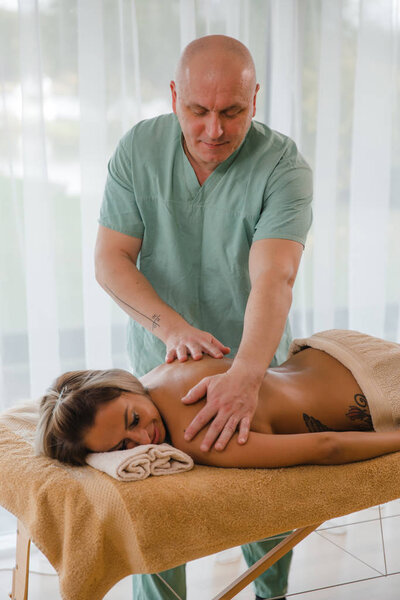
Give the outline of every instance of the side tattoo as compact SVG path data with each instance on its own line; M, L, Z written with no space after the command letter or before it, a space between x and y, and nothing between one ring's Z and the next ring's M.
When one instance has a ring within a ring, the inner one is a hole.
M359 430L373 430L372 418L371 417L367 400L364 395L360 394L356 394L354 397L355 405L350 405L346 416L357 425Z
M110 294L112 296L122 304L130 308L137 313L152 323L152 329L153 331L156 327L160 327L159 323L161 318L160 314L153 314L152 317L147 317L149 316L145 315L126 302L120 298L105 284L105 287Z
M307 428L311 432L312 432L335 431L322 423L322 422L315 418L311 416L304 413L303 414L303 419Z

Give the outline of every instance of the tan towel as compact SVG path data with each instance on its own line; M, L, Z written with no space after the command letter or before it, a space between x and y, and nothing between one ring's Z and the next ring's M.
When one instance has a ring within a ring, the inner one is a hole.
M400 428L400 344L387 341L358 332L345 330L334 329L315 334L308 338L293 340L289 350L289 357L307 347L324 351L342 363L345 367L351 371L368 401L374 429L378 431L386 431Z
M194 464L192 458L183 452L175 448L168 444L164 443L159 445L153 444L142 445L131 449L110 452L92 453L87 456L86 461L89 465L121 481L137 481L145 479L151 475L157 476L166 475L182 472L192 469Z

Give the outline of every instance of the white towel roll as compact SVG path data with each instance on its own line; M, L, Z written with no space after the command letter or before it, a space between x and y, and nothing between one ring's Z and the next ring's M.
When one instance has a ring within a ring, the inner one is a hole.
M88 454L86 461L89 465L97 469L106 473L116 479L122 481L135 481L142 480L152 475L156 476L174 474L192 469L194 464L192 458L183 452L175 448L168 444L164 443L159 445L153 444L141 445L131 449L108 452L94 453Z

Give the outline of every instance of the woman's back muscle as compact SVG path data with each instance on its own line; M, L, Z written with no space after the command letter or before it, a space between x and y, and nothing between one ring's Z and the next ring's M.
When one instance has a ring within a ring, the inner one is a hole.
M260 390L258 407L251 424L251 430L260 433L303 433L315 431L358 429L367 430L372 429L367 401L351 373L337 361L325 353L317 350L306 349L292 357L279 367L268 369ZM200 361L189 360L183 363L177 361L159 366L141 378L141 382L148 388L155 403L162 414L173 442L183 438L184 429L205 404L204 400L191 405L184 405L180 399L202 378L227 371L232 361L228 359L215 359L206 356ZM200 442L205 433L206 428L197 437Z

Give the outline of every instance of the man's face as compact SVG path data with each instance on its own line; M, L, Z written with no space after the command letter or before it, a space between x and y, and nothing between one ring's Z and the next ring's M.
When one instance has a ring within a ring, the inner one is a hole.
M241 144L250 126L252 118L255 114L256 96L259 86L256 87L246 71L242 72L237 68L226 70L195 70L186 76L184 82L177 90L175 82L171 82L172 102L173 111L177 116L183 133L185 144L185 150L194 167L206 172L212 172L218 165L229 157Z

